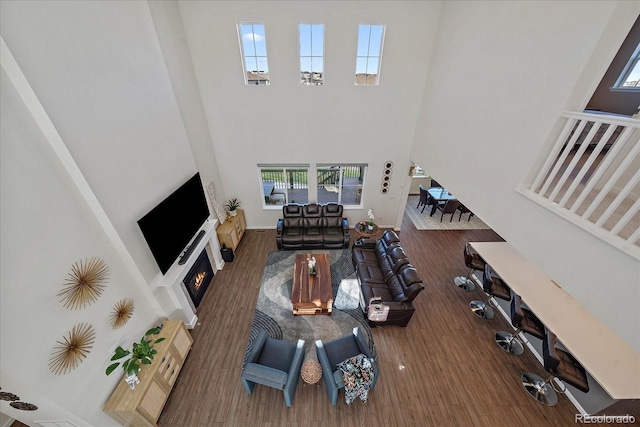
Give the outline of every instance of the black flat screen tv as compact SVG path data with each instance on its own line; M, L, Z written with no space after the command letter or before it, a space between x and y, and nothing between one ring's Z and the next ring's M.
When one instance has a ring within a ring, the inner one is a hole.
M190 179L139 220L137 222L154 257L162 273L166 273L200 229L209 216L209 212L203 188L200 180L199 172Z

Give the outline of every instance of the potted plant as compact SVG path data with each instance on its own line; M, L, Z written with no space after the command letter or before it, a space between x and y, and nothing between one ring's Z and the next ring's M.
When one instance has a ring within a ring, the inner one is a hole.
M370 233L371 232L374 230L375 225L374 221L375 217L374 216L373 209L369 209L368 212L369 221L367 223L367 229Z
M163 326L158 326L147 331L139 342L134 342L131 351L118 346L110 361L114 361L130 356L127 360L116 362L108 366L105 372L107 376L111 373L122 363L123 369L127 375L126 380L130 387L134 388L135 384L139 382L137 376L139 372L141 364L150 365L157 351L152 347L166 339L163 337L155 339L151 336L158 334Z
M233 217L237 214L236 210L240 207L241 203L237 198L229 199L226 203L226 207L228 211L230 216Z

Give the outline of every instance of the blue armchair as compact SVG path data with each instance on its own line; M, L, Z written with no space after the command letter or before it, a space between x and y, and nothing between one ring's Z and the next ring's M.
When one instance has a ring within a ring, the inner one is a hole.
M286 406L291 407L300 376L300 371L304 356L304 340L298 340L297 346L292 343L268 337L264 329L258 336L252 347L242 374L241 379L247 394L251 395L256 383L281 390L284 394Z
M345 336L329 342L324 343L320 340L316 340L315 344L318 360L322 366L323 376L328 393L331 405L337 405L338 390L345 387L342 371L336 366L347 359L362 353L371 359L374 359L372 353L362 333L358 327L355 327L351 335ZM374 388L379 375L379 371L375 360L372 365L374 375L370 389Z

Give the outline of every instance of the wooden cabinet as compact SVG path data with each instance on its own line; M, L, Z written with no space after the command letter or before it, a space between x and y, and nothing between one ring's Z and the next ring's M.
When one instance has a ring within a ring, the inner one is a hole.
M123 426L155 426L182 366L190 349L193 340L183 322L167 320L158 336L167 338L164 341L155 345L157 353L150 365L142 365L138 375L140 382L132 391L123 378L119 383L104 407L104 412L108 414Z
M221 246L223 245L235 251L246 229L246 222L244 212L242 209L237 209L237 215L234 217L228 217L224 223L217 228L217 235Z

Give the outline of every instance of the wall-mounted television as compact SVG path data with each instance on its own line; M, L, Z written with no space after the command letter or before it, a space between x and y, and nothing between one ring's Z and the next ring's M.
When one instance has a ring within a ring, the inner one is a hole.
M162 273L165 274L185 249L188 244L198 232L209 216L208 206L200 179L199 173L197 173L139 220L137 222L154 257Z

